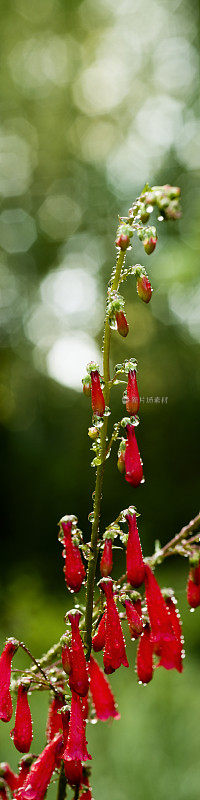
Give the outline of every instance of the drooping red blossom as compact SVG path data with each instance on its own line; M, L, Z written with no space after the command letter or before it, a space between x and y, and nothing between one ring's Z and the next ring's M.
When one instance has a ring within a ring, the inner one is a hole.
M145 569L139 535L136 519L136 514L129 513L125 516L128 523L129 529L128 539L126 551L126 557L127 579L131 586L135 588L139 587L144 581Z
M189 573L188 581L187 586L187 599L189 604L191 608L195 608L199 606L200 604L200 564L196 566L191 566Z
M176 603L175 599L170 596L165 600L166 604L172 626L177 642L177 668L180 673L182 672L183 668L182 660L183 642L182 629L180 615L176 607Z
M0 781L0 800L8 800L8 796L6 786L3 780L1 778Z
M139 614L136 607L136 603L133 603L130 599L126 599L124 602L128 624L132 639L137 639L140 635L142 631L143 627L143 623L141 615L141 613ZM140 601L138 601L140 604L141 605Z
M147 684L152 680L153 676L153 647L152 643L150 625L146 624L141 635L139 642L137 653L137 672L138 678L140 683Z
M140 400L137 383L136 372L134 369L130 369L128 374L127 393L126 405L126 409L129 414L134 415L138 413L140 404Z
M95 635L93 636L92 641L92 647L95 652L100 652L98 651L104 650L103 649L105 645L106 622L106 613L105 611L99 623L97 631Z
M23 753L27 753L29 752L33 736L32 725L32 721L30 709L28 699L26 686L20 685L18 689L16 710L15 719L15 725L10 734L16 748L19 752Z
M26 755L20 760L19 767L18 785L18 789L22 786L26 779L30 771L30 768L32 764L35 757L31 754L27 754L29 755Z
M61 655L63 668L67 675L69 675L71 670L70 650L70 647L66 644L63 645Z
M115 316L117 325L117 330L120 335L125 339L129 332L129 326L126 317L125 313L121 310L115 312Z
M121 626L119 615L113 596L113 582L111 578L102 578L99 585L104 592L106 596L107 609L106 610L106 623L105 644L103 656L104 669L106 674L110 674L120 667L122 663L125 667L129 666L126 654L125 643Z
M69 729L69 733L66 747L63 756L64 760L75 760L86 761L87 759L91 759L91 757L88 753L87 748L87 744L85 734L85 724L83 712L82 705L81 697L76 692L72 690L71 710L70 714Z
M71 669L69 675L69 683L71 690L73 690L83 697L87 694L89 686L88 676L86 662L83 645L79 629L79 622L82 614L76 609L68 614L71 625L72 632L72 636L70 650L70 661Z
M72 786L76 786L81 784L82 779L83 771L82 765L80 760L66 760L63 755L65 774L65 775L69 784Z
M65 522L61 521L64 537L64 546L63 555L65 559L64 572L66 584L70 590L77 593L80 589L83 581L85 577L85 571L80 552L78 546L73 543L72 538L72 522L70 521Z
M126 481L130 483L132 486L136 487L144 480L143 471L143 467L142 462L139 451L136 438L134 425L128 423L126 427L127 433L127 438L125 452L125 468L126 476L125 474Z
M19 778L18 775L13 772L10 766L7 762L1 762L0 767L0 778L3 778L12 793L18 788L18 782Z
M17 796L21 800L41 800L45 797L46 791L51 779L53 773L55 769L58 757L61 753L63 748L63 739L62 734L57 734L54 738L45 748L34 763L32 765L29 773Z
M138 295L143 302L148 303L151 299L152 294L153 290L150 282L147 276L143 275L137 279L137 291Z
M105 410L105 402L102 389L101 388L100 382L100 378L98 370L97 369L91 371L91 382L92 386L91 389L91 393L92 407L93 413L101 417L104 414Z
M180 658L178 642L175 635L168 610L159 586L148 564L145 568L145 589L147 605L151 629L152 642L154 651L160 658L158 666L162 666L168 669L176 668L180 672Z
M100 563L100 569L101 575L102 577L106 577L111 573L113 566L112 545L112 539L110 538L106 538L104 544L103 552L102 555Z
M64 747L63 759L64 765L65 775L69 784L73 786L81 783L82 777L82 765L80 759L70 760L65 758L65 751L67 744L69 732L69 728L70 712L67 708L61 712L61 714L63 731Z
M18 643L15 639L8 639L6 643L3 651L0 658L0 719L5 722L11 721L12 713L12 701L10 691L11 669L11 665L13 656L17 649Z
M94 658L91 655L89 664L90 684L90 691L92 696L92 700L95 708L97 719L103 720L107 720L109 718L114 718L119 719L120 715L116 708L114 697L107 679L105 677L104 673Z
M57 712L59 712L63 706L64 700L62 695L56 694L51 701L49 707L46 728L46 732L47 744L53 739L56 734L62 730L62 725L61 714Z
M149 255L153 252L156 246L157 241L157 237L152 235L143 240L143 245L146 253Z

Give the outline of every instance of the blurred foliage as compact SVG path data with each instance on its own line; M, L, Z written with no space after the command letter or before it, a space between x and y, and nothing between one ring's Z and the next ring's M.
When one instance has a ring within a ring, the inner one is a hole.
M200 289L198 266L199 227L198 78L198 3L192 0L153 2L98 0L66 2L62 0L6 0L1 8L0 234L2 349L0 384L0 417L2 425L2 490L1 589L2 631L20 635L41 652L62 629L63 593L62 558L56 532L57 521L64 513L77 513L85 538L89 538L88 516L94 481L86 430L90 422L90 404L80 392L85 363L92 358L100 359L105 291L115 256L114 241L118 213L124 214L147 180L151 184L168 182L182 187L183 218L177 223L157 223L159 240L155 253L149 260L138 243L128 256L129 263L143 263L151 275L154 289L151 307L145 308L136 296L133 278L124 288L130 334L124 342L113 334L112 359L116 363L131 355L139 361L139 383L142 400L138 439L143 457L146 481L135 496L116 470L116 450L108 464L103 509L103 524L112 520L123 507L134 501L142 514L140 525L145 554L150 553L158 536L163 543L198 511L199 423L200 381L199 377ZM144 695L131 676L121 673L112 679L123 711L122 721L111 730L100 725L93 733L92 750L98 744L100 756L96 761L97 796L125 798L134 791L137 798L198 798L198 758L199 738L196 687L198 663L189 657L184 677L159 674ZM198 642L198 613L189 618L188 637L193 655ZM121 386L113 390L113 420L121 418ZM179 567L171 576L183 587L186 579ZM39 719L41 703L34 698ZM45 719L41 717L41 745Z

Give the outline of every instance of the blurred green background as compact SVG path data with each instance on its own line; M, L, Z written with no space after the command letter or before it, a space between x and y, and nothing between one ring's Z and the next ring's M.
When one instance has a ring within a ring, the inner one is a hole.
M2 349L0 385L2 514L1 561L1 636L16 634L39 656L64 630L63 615L70 601L65 590L60 546L57 541L57 520L66 513L76 513L86 541L90 534L88 518L95 475L91 467L87 428L91 418L89 401L81 394L81 380L86 362L94 358L101 362L101 342L105 292L115 256L114 241L118 213L125 214L143 184L171 183L182 187L182 220L174 223L157 223L159 239L155 254L148 259L139 243L128 255L128 263L143 263L152 279L154 293L150 306L145 308L136 296L134 279L125 288L126 308L131 332L125 341L113 334L112 363L134 355L139 363L139 388L143 399L138 439L143 458L146 482L135 494L116 471L116 450L107 466L102 525L113 519L123 507L134 502L142 515L140 523L144 554L152 552L155 537L165 542L198 511L199 421L200 379L199 361L200 317L200 288L198 267L199 205L198 29L199 9L196 0L163 0L161 4L152 0L106 0L75 2L60 0L2 0L1 17L0 233ZM200 653L199 612L189 614L185 597L187 564L173 563L161 568L160 584L174 584L184 620L186 647L184 676L158 671L148 689L137 685L134 671L121 669L111 680L122 714L122 720L111 727L100 724L89 731L90 752L95 753L93 786L95 800L125 799L198 800L200 779L199 680ZM35 750L43 745L47 699L34 696ZM0 759L17 760L6 726L0 726ZM113 421L120 418L122 411L120 386L113 393ZM134 665L135 645L131 645L130 660ZM115 575L123 565L121 553Z

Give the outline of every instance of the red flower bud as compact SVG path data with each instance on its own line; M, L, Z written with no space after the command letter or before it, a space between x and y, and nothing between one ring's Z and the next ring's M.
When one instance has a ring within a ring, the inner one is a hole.
M121 452L118 457L117 466L120 473L123 474L125 473L125 452Z
M11 669L11 664L13 656L17 648L18 642L14 639L9 639L6 643L3 651L0 658L0 719L5 722L10 721L12 714L12 701L10 691Z
M142 552L137 524L136 519L136 515L130 513L126 515L126 519L129 527L129 532L126 553L127 579L131 586L135 588L139 587L144 581L145 570L145 566L143 560Z
M100 568L101 576L103 577L107 577L111 572L113 567L112 546L112 539L110 538L106 538L105 541L102 555L100 563Z
M70 649L68 645L67 644L62 647L62 654L61 652L62 662L63 668L67 675L69 675L71 670L70 651Z
M126 428L127 432L127 438L125 452L125 461L126 481L130 483L132 486L136 487L144 480L143 471L142 461L140 455L137 443L135 432L134 425L128 424Z
M102 617L98 626L97 633L93 636L92 641L92 646L94 651L97 652L102 651L105 645L106 622L106 613L105 611Z
M195 608L199 606L200 604L200 564L195 567L191 567L190 571L189 572L189 576L187 586L187 599L189 604L191 608Z
M151 639L151 635L150 626L146 624L141 635L138 647L137 654L137 672L138 678L140 683L147 684L152 680L153 676L153 648Z
M143 240L143 245L146 253L149 255L153 252L156 246L157 241L157 237L155 236L151 236Z
M146 275L144 275L137 279L137 291L138 295L145 303L149 303L153 290L150 282Z
M125 251L129 245L130 244L130 240L128 235L126 234L121 234L116 240L116 246L120 248L123 251Z
M64 702L64 699L62 695L55 695L51 701L49 708L46 727L46 732L47 744L54 738L54 736L62 730L62 723L61 714L57 712L59 712L63 706Z
M10 765L6 762L2 762L0 765L0 777L2 777L13 794L18 787L18 779L19 781L18 775L17 775L11 770Z
M125 315L123 311L122 310L120 311L116 311L115 315L117 324L117 328L118 332L122 337L126 338L129 332L129 326Z
M83 697L88 693L89 684L86 663L83 645L79 630L79 622L81 615L79 611L73 611L68 614L72 630L72 637L70 651L70 658L71 670L69 676L69 687Z
M104 592L106 596L107 607L106 612L106 626L105 645L103 657L105 674L110 674L120 667L122 663L125 667L129 666L126 654L124 637L123 636L120 620L117 608L113 596L113 583L111 578L105 578L101 580L99 585Z
M128 374L127 393L126 405L126 409L129 414L134 415L138 413L140 404L140 400L137 383L136 372L135 370L130 369Z
M72 541L72 524L71 520L66 522L61 522L62 527L64 535L64 546L63 555L65 559L64 572L65 576L65 580L68 587L72 591L77 593L80 589L83 581L85 577L85 571L79 549Z
M135 640L139 637L141 633L143 628L143 624L141 616L138 612L136 608L136 604L131 602L131 600L127 599L124 602L129 629L131 634L131 638Z
M92 403L92 407L93 413L101 417L104 414L105 410L105 402L102 389L101 389L99 373L98 370L92 370L91 373L91 377L92 387L91 391Z
M158 666L162 666L168 669L176 668L180 672L180 664L178 644L174 632L169 614L159 586L149 566L145 566L145 588L148 612L150 621L153 650L160 658Z
M104 721L111 717L118 719L121 717L117 710L115 705L115 701L109 684L102 670L99 666L95 659L91 655L89 664L90 684L90 691L92 696L92 700L95 708L97 718Z
M72 691L71 709L70 716L69 729L69 733L67 743L63 756L64 760L75 760L86 761L87 759L91 759L91 757L88 753L87 748L87 744L85 736L85 723L83 714L82 703L80 696L76 692Z
M16 748L19 752L25 753L29 752L33 736L32 727L32 721L31 714L28 701L27 692L27 687L20 685L18 689L17 701L16 710L15 721L15 725L13 729L10 734L13 740L14 744Z
M57 734L51 742L47 745L43 751L32 765L29 773L24 783L19 792L18 797L22 800L42 800L44 798L53 773L55 769L58 757L62 751L63 745L63 739L62 734Z

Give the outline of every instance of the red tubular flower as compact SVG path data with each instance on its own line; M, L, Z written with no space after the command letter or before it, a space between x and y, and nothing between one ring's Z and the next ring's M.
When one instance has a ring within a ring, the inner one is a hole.
M12 793L18 788L18 779L19 781L18 775L17 775L11 770L10 765L6 762L2 762L0 765L0 778L3 778Z
M33 763L34 757L32 754L27 755L22 758L19 764L19 768L18 785L18 790L22 786L26 779L28 774L29 774L31 765Z
M180 615L176 607L176 602L174 598L168 597L166 600L166 604L172 626L177 642L177 670L181 673L183 669L182 658L183 643L182 630Z
M65 758L65 751L67 744L69 732L69 725L70 713L68 709L67 709L61 713L63 731L64 747L63 759L64 763L65 775L69 784L73 786L81 783L83 771L82 770L82 765L80 759L70 760Z
M68 587L72 591L77 593L80 589L83 581L85 577L85 571L79 549L72 541L72 524L71 520L66 522L61 522L62 527L64 536L64 546L63 555L65 559L64 572L65 576L65 580Z
M70 651L70 660L71 668L69 676L69 683L71 690L73 690L83 697L87 694L89 686L85 655L82 641L79 630L79 622L81 615L79 611L71 611L68 615L71 624L72 632L72 637Z
M19 752L23 753L27 753L29 752L33 736L32 727L32 721L30 709L28 701L27 692L27 687L20 685L18 689L17 701L15 719L15 725L10 734L16 748Z
M92 647L95 652L100 652L98 651L104 650L103 649L105 645L106 623L106 613L105 611L102 617L98 626L97 633L93 636L92 641Z
M5 722L10 721L12 714L12 701L10 691L11 669L11 664L13 656L17 648L18 642L14 639L9 639L6 643L3 651L0 658L0 719Z
M131 369L130 369L128 374L127 393L126 405L126 409L129 414L134 415L138 413L140 404L140 400L137 383L136 372L135 370Z
M146 624L141 635L138 647L137 654L137 672L138 678L140 683L147 684L152 680L153 676L153 648L152 644L150 626Z
M143 627L143 623L142 621L141 614L139 614L136 608L136 604L132 603L132 601L128 599L127 598L124 602L128 624L132 639L137 639L140 635L142 631Z
M115 316L117 324L117 329L119 334L125 339L129 332L129 326L125 315L123 311L121 310L115 312Z
M21 800L42 800L44 798L53 773L55 769L58 757L61 754L63 746L63 739L62 734L57 734L51 742L47 745L43 751L32 765L29 773L23 785L20 789L18 796Z
M92 696L92 700L95 708L97 718L104 721L111 717L114 718L119 719L120 715L117 710L115 705L115 701L109 684L102 670L99 666L95 659L91 655L89 664L90 684L90 691Z
M69 729L69 733L66 747L64 753L63 757L65 761L70 760L75 760L86 761L87 759L91 759L91 757L88 753L87 748L87 744L85 736L85 723L84 719L81 699L79 695L72 690L71 710L70 715Z
M82 765L80 760L65 760L64 755L63 757L64 763L65 775L70 786L75 786L80 785L82 780L83 770Z
M131 585L132 587L137 588L143 583L145 574L145 566L143 560L142 552L135 514L128 513L126 516L129 528L129 532L126 553L127 580Z
M105 403L102 389L101 389L99 373L98 370L92 370L91 373L91 385L92 383L91 391L92 407L93 413L101 417L104 414L105 410Z
M150 621L153 650L160 658L158 666L162 666L168 669L176 668L180 672L180 658L178 642L174 632L170 616L159 586L149 566L145 566L145 588L148 612Z
M112 546L112 539L110 538L106 538L105 541L102 555L100 563L100 568L101 576L103 577L107 577L111 572L113 567Z
M143 469L142 462L139 451L136 438L135 433L134 425L128 423L126 427L127 433L127 437L125 453L125 461L126 481L130 483L132 486L136 487L144 480L143 473Z
M105 674L110 674L120 667L122 663L125 667L129 666L126 654L125 644L118 612L113 596L113 582L111 578L103 578L99 584L106 596L107 607L106 612L106 626L105 645L103 657Z
M151 300L151 296L153 291L151 284L147 276L144 275L137 279L137 292L140 299L147 303Z
M62 725L61 714L57 712L59 712L63 706L64 700L62 695L55 695L51 701L49 708L46 727L46 732L47 744L54 738L54 736L62 730Z
M188 581L187 586L187 599L189 604L191 608L195 608L199 606L200 604L200 563L199 565L191 567L189 573Z

